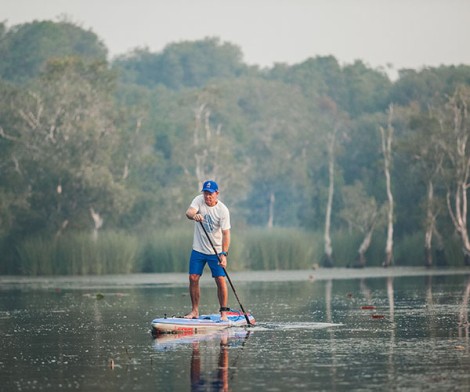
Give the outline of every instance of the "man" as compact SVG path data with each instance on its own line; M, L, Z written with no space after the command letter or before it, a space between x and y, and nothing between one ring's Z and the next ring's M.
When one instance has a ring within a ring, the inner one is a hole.
M215 280L217 287L217 293L220 306L221 320L227 320L226 312L230 309L227 308L228 292L224 269L227 267L227 257L230 245L230 214L228 209L218 198L219 192L217 183L210 180L203 183L202 194L194 198L186 212L187 218L195 221L194 235L193 240L193 249L191 253L189 269L189 289L192 305L192 311L186 315L185 318L195 318L199 317L199 300L200 296L199 281L207 262L212 272L212 276ZM200 223L201 221L218 253L218 258L215 253Z

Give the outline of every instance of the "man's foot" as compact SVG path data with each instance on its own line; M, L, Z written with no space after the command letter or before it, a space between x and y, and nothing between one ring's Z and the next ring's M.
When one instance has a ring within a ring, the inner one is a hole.
M199 316L198 312L192 311L191 312L187 314L182 318L189 319L197 319Z
M219 312L220 310L221 317L221 321L229 321L229 320L226 314L227 311L230 311L230 308L226 307L220 307Z

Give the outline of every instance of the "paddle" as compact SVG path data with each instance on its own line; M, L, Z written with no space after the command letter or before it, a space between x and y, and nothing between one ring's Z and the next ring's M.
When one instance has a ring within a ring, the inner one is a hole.
M222 267L227 278L229 282L235 296L243 313L248 324L250 326L252 325L247 314L244 309L243 305L241 303L237 294L234 286L225 268L223 267ZM213 250L219 261L220 263L220 258L214 245L211 239L202 222L199 222L203 230L206 235L209 242Z

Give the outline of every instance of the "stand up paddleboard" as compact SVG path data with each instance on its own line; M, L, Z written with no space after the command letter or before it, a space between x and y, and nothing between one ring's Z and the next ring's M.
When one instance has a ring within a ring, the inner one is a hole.
M202 315L194 319L188 319L181 317L172 317L156 318L151 322L152 330L152 334L155 335L166 333L206 333L210 331L214 331L221 330L232 327L242 327L248 325L246 317L242 312L232 310L227 313L228 321L222 321L219 314ZM255 325L255 319L249 312L247 315L251 325Z

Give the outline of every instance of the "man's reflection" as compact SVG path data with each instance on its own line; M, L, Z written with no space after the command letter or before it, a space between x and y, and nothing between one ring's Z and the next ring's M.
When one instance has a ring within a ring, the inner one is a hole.
M243 329L237 330L228 330L220 332L213 332L208 334L162 335L157 336L155 342L159 349L167 349L175 344L191 344L192 348L190 367L190 373L191 391L229 391L229 347L234 346L240 346L241 351L245 343L249 336L250 332ZM218 343L218 349L217 362L213 354L213 347Z
M220 349L218 359L218 367L216 371L202 371L200 347L200 342L193 342L193 349L191 359L191 391L211 390L218 391L228 391L229 389L228 367L229 361L228 338L226 334L220 335Z

